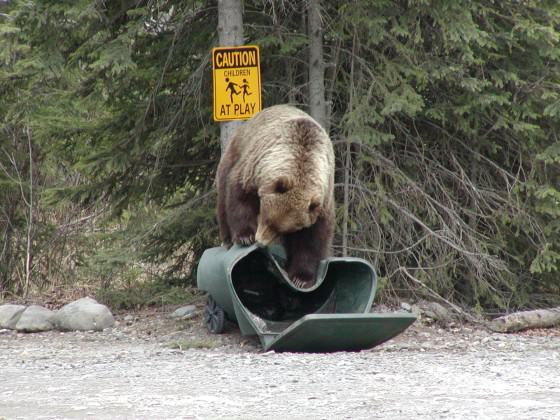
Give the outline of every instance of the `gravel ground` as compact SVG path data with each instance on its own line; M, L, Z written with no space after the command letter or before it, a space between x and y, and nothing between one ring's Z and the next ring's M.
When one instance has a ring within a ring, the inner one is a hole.
M210 336L202 329L200 319L174 321L159 313L117 316L119 321L113 330L100 333L66 333L54 332L24 335L4 330L0 332L0 419L195 419L199 418L350 419L452 418L465 419L560 419L560 330L544 330L523 334L492 334L482 330L462 327L444 329L416 324L400 336L375 349L356 353L310 354L262 353L256 340L242 338L235 329L223 336Z

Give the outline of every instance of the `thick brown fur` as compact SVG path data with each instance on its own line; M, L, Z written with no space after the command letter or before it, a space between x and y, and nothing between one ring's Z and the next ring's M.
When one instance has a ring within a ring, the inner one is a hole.
M316 121L303 111L287 105L277 105L261 111L236 131L225 150L219 165L217 176L218 200L218 218L221 238L225 247L234 244L248 245L256 241L266 245L276 238L282 240L287 252L287 272L293 283L300 287L309 287L314 284L316 271L320 260L329 255L334 229L334 154L329 137Z

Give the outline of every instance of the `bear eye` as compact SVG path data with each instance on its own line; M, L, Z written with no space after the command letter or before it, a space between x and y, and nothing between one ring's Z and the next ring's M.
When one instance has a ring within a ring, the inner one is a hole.
M290 188L288 180L282 178L278 180L277 180L275 184L275 192L281 194L287 192L289 189Z
M275 186L275 192L278 193L285 193L287 190L286 186L280 183Z
M309 206L309 211L312 212L316 210L319 206L319 203L315 202L312 202Z

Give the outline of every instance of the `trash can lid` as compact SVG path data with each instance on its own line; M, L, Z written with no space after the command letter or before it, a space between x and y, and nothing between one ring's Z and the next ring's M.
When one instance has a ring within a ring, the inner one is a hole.
M309 314L296 321L280 334L269 337L265 346L265 350L272 350L286 352L324 352L347 351L357 351L374 347L401 333L415 321L416 317L411 313L392 313L342 314Z

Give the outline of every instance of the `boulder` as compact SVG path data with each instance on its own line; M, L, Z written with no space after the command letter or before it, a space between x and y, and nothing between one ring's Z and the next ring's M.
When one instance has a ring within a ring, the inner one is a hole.
M57 329L65 331L73 331L77 330L82 331L102 331L103 329L112 327L115 323L113 315L105 305L100 304L92 298L86 297L70 303L62 307L54 316L54 324Z
M15 327L16 330L22 332L34 332L47 331L53 329L54 325L52 321L55 314L55 312L40 306L35 305L31 305L24 310L19 318Z
M26 308L26 306L22 305L8 304L0 305L0 329L15 329L17 323L21 315Z
M441 324L446 324L454 321L454 316L452 312L440 304L436 302L421 301L411 307L411 312L419 316L430 319L437 322Z

